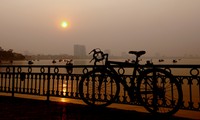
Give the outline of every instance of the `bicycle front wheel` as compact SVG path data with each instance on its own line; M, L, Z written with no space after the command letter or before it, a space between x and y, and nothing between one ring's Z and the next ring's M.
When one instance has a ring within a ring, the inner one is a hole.
M179 83L172 74L164 70L160 69L154 69L156 70L151 69L149 70L144 71L138 79L137 88L139 100L144 107L150 112L157 115L164 115L168 116L172 115L178 111L181 105L182 99L183 98L181 86Z
M120 88L119 84L117 81L117 75L114 74L110 71L106 69L97 69L93 70L84 75L83 76L79 84L79 91L81 99L87 104L93 106L107 106L114 102L117 98L119 94Z

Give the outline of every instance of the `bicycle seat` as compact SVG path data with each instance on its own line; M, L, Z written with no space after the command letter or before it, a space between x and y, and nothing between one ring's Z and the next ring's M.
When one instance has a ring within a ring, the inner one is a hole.
M138 57L139 57L147 52L145 51L129 51L129 54L133 54L137 56Z

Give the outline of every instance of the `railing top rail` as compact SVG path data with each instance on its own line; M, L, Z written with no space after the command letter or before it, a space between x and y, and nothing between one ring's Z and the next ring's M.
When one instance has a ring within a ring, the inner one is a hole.
M0 64L0 92L12 92L13 97L15 92L17 93L37 95L43 95L47 96L48 101L50 96L77 98L78 98L78 84L82 77L79 77L91 70L94 65L75 65L71 66L63 65L36 65L38 64L30 65L5 65ZM141 67L158 67L163 68L172 73L176 78L181 85L184 91L184 97L181 109L192 110L200 111L199 101L200 99L200 94L199 92L200 88L199 84L200 70L200 65L198 64L142 64ZM124 78L127 83L131 83L128 81L132 80L132 75L131 77L132 70L126 69L125 70L129 71L124 74L119 74L126 76L122 78ZM134 104L138 105L138 103L132 103L128 101L127 94L121 95L122 99L119 100L119 103ZM114 67L118 68L122 70L120 67L129 68L133 68L135 64L127 64L131 66L124 65L126 66L120 65L111 65ZM74 68L74 71L67 71L67 67ZM50 88L50 93L47 94L47 92ZM185 70L181 71L182 67ZM99 66L105 66L103 65L96 65ZM123 90L122 93L126 93ZM162 77L161 80L165 78Z
M180 64L176 65L168 64L160 64L148 65L144 64L146 65L139 65L142 67L161 67L176 68L200 68L200 64ZM0 65L0 67L62 67L60 68L65 67L63 68L70 67L66 65L65 65ZM77 68L82 67L82 68L85 67L94 67L94 65L73 65L73 66L69 66L71 67ZM130 66L124 65L126 66L121 66L123 67L127 67L128 69L128 67L132 68L134 65L135 64L131 65L130 63ZM114 67L119 67L119 65L111 65ZM99 66L105 66L103 65L96 65Z

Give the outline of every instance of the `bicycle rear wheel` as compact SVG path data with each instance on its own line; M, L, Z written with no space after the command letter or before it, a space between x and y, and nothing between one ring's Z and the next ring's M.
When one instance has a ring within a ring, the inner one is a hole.
M156 115L162 115L170 116L177 112L179 109L181 105L183 96L182 93L181 85L179 83L174 77L172 74L164 70L160 69L154 69L156 70L151 69L149 70L144 71L138 79L137 87L138 95L139 100L144 107L150 112Z
M79 84L79 91L81 99L87 104L91 106L107 106L114 102L117 98L119 94L120 88L119 84L117 81L117 75L114 74L109 71L110 70L104 69L96 69L94 70L93 70L84 75L83 76Z

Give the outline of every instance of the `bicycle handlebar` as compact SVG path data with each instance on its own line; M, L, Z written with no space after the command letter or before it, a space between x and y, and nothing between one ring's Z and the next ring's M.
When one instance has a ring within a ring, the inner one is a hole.
M102 61L106 58L104 57L109 55L108 54L104 54L101 50L100 48L95 48L97 49L93 49L89 54L93 53L93 57L90 62L92 62L94 59L95 63L98 62Z
M114 64L123 65L121 64L125 65L129 65L138 64L139 62L138 57L139 57L144 54L145 54L145 51L131 51L128 53L136 55L136 60L135 61L130 63L128 62L122 62L108 61L108 54L103 53L100 48L96 48L92 50L89 54L93 53L93 57L90 61L91 63L94 59L94 63L96 66L96 63L101 61L105 60L105 63L109 62L107 63L112 64Z

